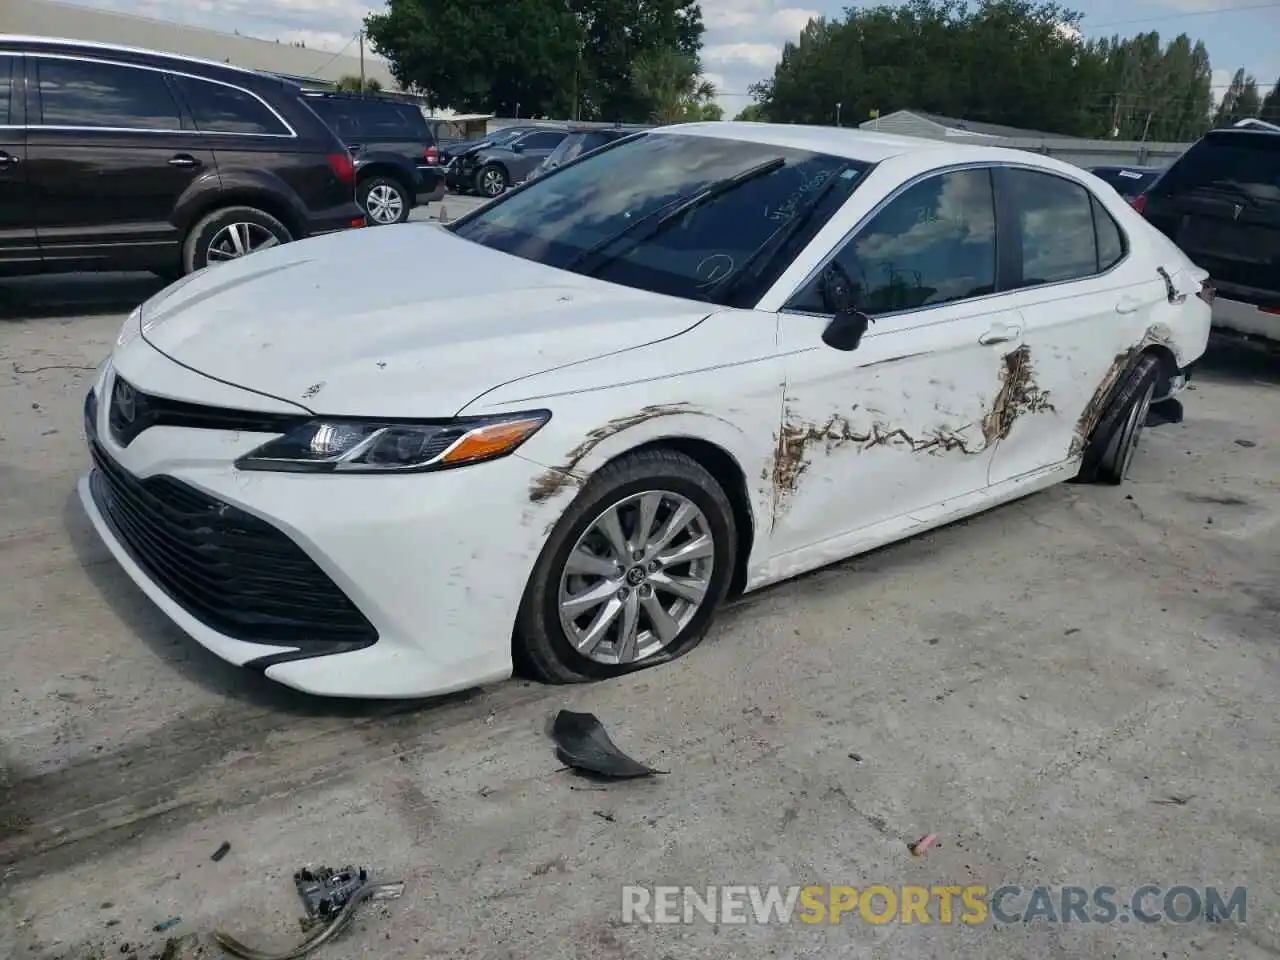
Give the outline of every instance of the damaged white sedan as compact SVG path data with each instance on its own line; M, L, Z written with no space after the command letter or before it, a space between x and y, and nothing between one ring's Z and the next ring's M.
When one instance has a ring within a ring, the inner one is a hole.
M714 122L648 131L583 157L447 226L411 224L302 241L199 272L163 291L132 314L85 403L85 427L94 465L79 487L85 509L116 558L157 606L207 649L292 687L328 696L399 697L442 693L506 677L516 664L548 682L606 677L682 655L700 640L722 600L1067 480L1122 481L1152 403L1177 393L1207 343L1213 292L1207 276L1091 173L1032 153L822 128Z

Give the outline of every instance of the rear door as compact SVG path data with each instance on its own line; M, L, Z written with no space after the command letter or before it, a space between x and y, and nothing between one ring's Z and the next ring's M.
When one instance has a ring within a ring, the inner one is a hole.
M1212 132L1196 144L1151 186L1143 214L1200 266L1209 271L1222 296L1260 306L1280 306L1280 134L1260 131L1226 130Z
M0 54L0 272L25 272L34 270L39 264L39 252L29 191L27 185L26 136L23 123L24 105L22 93L23 61L20 55Z
M194 131L178 105L163 71L135 64L99 59L28 53L26 57L28 85L27 179L35 207L36 227L44 261L75 260L121 268L145 268L172 260L183 235L173 216L188 192L202 189L201 182L211 178L216 187L217 173L213 153Z

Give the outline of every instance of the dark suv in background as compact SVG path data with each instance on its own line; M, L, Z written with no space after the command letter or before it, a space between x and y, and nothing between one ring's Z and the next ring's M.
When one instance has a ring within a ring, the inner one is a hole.
M354 156L357 180L357 199L372 224L383 225L406 221L415 205L441 199L445 192L445 175L434 131L418 106L393 99L352 93L322 93L305 93L305 101L340 137Z
M220 64L122 47L37 38L0 38L0 272L8 275L89 270L148 270L172 277L267 247L365 223L354 196L355 172L352 157L335 134L304 104L299 87L280 79Z
M1238 128L1212 131L1195 144L1166 170L1132 205L1198 264L1209 272L1217 289L1212 323L1221 330L1280 342L1280 132Z
M576 159L604 146L623 138L653 128L643 125L623 125L619 124L609 127L587 127L571 126L566 136L556 148L535 168L529 173L526 179L531 180L544 175L557 167Z

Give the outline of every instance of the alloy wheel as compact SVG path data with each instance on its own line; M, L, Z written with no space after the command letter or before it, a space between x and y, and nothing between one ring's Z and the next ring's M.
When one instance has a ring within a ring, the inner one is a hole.
M401 219L404 209L404 199L399 192L389 184L379 183L370 189L366 198L366 211L372 220L381 225L387 225L396 223Z
M559 579L558 605L561 625L577 653L599 664L623 665L641 661L671 646L696 615L709 594L714 567L715 545L710 524L701 510L690 499L670 491L651 490L629 496L604 509L586 529L568 554Z
M231 223L217 231L208 244L207 261L210 265L221 262L237 259L248 254L279 245L280 239L268 229L260 224L245 222Z
M495 168L490 168L483 171L481 178L481 190L487 197L495 197L501 194L505 188L505 178L501 171Z
M1154 380L1144 392L1139 401L1134 403L1122 432L1121 465L1119 473L1121 479L1126 478L1141 437L1142 431L1149 413L1155 386Z

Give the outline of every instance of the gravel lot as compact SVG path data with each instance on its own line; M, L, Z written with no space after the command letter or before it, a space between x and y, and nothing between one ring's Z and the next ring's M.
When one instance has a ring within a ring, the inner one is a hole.
M0 283L0 643L6 692L0 706L0 957L80 957L157 955L166 937L226 929L250 943L284 947L299 935L291 872L304 863L361 863L408 884L403 899L371 907L328 957L584 958L803 957L1280 957L1280 657L1280 361L1238 348L1216 347L1185 398L1187 421L1150 431L1125 488L1062 487L745 599L727 612L702 647L679 663L602 685L556 689L511 682L439 703L365 704L309 699L222 664L171 627L128 581L93 535L72 490L87 461L80 433L80 402L126 311L158 286L147 277L74 278ZM854 919L837 926L629 926L620 924L620 885L632 883L1022 884L1248 886L1246 924L873 925ZM595 711L627 751L671 773L646 781L592 787L559 770L544 728L560 707ZM924 857L911 857L905 844L931 832L940 840ZM183 920L166 934L151 927L172 915ZM233 845L223 861L209 859L224 839ZM165 956L195 954L195 938Z

